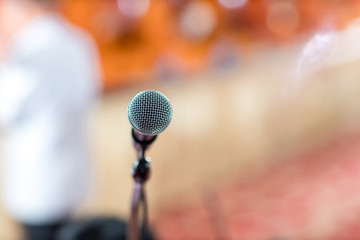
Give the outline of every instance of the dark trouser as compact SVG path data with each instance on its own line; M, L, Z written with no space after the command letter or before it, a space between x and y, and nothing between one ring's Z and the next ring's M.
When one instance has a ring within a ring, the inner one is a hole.
M53 223L55 224L43 225L33 225L23 224L23 225L25 232L25 239L28 240L56 240L56 236L57 232L62 225L62 223Z

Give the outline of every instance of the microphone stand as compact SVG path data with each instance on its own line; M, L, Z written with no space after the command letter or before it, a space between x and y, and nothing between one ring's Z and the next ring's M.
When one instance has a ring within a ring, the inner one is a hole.
M137 133L133 128L132 131L132 135L134 142L135 149L137 150L138 158L134 163L132 170L132 175L135 182L133 194L132 198L130 218L128 225L127 236L127 240L139 240L139 228L138 223L139 207L142 202L143 211L142 232L141 239L145 236L145 232L148 228L147 209L147 205L145 192L144 185L148 179L150 174L150 163L151 159L148 157L145 158L145 152L152 142L154 142L157 136L148 136Z

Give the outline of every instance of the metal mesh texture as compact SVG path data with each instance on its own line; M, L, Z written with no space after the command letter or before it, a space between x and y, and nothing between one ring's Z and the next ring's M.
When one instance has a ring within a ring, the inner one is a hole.
M156 135L164 131L169 125L171 121L173 116L173 112L172 107L169 101L166 96L159 92L152 90L147 90L137 94L130 102L127 110L128 118L132 127L140 133L146 135Z

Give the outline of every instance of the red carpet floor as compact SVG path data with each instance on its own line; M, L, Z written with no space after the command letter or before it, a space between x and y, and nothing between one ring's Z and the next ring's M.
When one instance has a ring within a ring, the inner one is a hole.
M266 171L250 178L233 181L206 194L202 193L194 194L193 201L165 210L153 223L160 239L169 240L203 240L219 239L250 240L291 240L295 239L308 240L353 240L360 239L360 134L353 136L342 137L317 150L283 160L272 166Z

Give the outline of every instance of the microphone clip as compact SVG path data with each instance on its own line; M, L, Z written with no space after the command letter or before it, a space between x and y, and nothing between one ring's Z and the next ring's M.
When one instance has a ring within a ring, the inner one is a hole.
M144 183L148 180L150 173L150 164L151 160L148 156L147 158L141 158L134 162L133 168L132 171L132 175L135 181L143 184Z
M149 157L145 157L145 152L148 147L156 140L157 136L158 135L152 136L148 136L140 134L136 134L138 133L133 129L132 130L132 136L134 143L136 151L137 149L138 154L138 158L134 163L132 171L133 178L134 178L136 182L145 183L147 180L150 174L150 161L151 161Z

